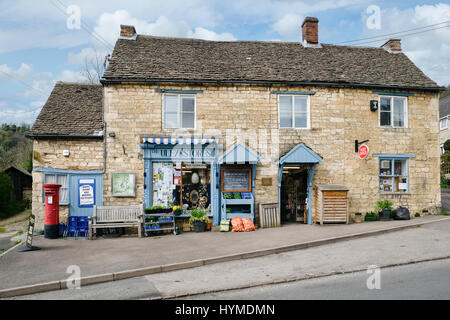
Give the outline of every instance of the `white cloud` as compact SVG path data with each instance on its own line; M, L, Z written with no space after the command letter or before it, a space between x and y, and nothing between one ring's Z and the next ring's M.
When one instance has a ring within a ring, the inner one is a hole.
M22 63L16 70L6 64L0 65L0 82L23 81L27 81L35 79L40 79L52 77L52 73L46 72L38 73L34 73L32 65L24 63Z
M21 124L23 123L32 124L40 113L40 109L29 110L21 108L16 108L14 109L10 108L4 110L0 109L0 122L5 123L10 123Z
M304 19L301 15L295 14L290 13L283 16L282 18L272 25L272 29L280 35L284 37L297 37L301 36L301 25Z

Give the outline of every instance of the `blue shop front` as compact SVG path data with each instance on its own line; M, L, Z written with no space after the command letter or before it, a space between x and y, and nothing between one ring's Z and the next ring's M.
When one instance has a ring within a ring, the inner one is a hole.
M191 210L204 209L212 219L214 225L219 225L222 219L230 219L235 217L248 218L254 221L255 214L254 191L256 168L259 162L259 156L239 142L223 154L223 145L215 138L175 138L147 136L142 136L140 145L143 150L144 166L144 201L145 207L160 206L170 207L179 206L182 210L181 218L189 218Z

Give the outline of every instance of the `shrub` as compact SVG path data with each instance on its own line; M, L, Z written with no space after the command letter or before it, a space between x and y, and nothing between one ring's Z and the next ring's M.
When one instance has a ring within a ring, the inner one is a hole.
M392 210L393 203L391 201L387 200L382 200L378 201L376 206L375 208L375 212L378 213L382 211L383 210Z
M379 217L377 213L373 212L368 212L367 214L366 212L365 219L363 220L368 221L378 221L379 219Z
M207 223L209 223L209 218L206 214L206 212L207 211L194 209L194 210L191 211L191 219L190 217L189 222L192 226L193 225L195 221L199 221Z

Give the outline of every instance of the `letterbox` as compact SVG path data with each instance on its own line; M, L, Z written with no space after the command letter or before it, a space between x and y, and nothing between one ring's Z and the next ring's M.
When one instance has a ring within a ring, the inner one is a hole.
M45 219L44 234L45 238L50 239L57 239L59 236L59 191L62 185L56 184L44 184L45 200Z

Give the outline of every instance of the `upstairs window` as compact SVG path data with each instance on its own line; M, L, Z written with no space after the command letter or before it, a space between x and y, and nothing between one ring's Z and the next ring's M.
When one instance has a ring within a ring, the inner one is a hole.
M407 128L408 126L407 101L407 97L396 97L382 96L380 99L379 123L381 127Z
M195 129L196 107L196 99L194 95L179 95L165 94L163 100L163 129Z
M448 128L447 119L448 118L443 118L441 119L440 120L440 130L443 130Z
M284 96L279 96L279 112L280 128L288 128L309 129L310 125L310 118L309 97L301 96L286 96L282 95Z

